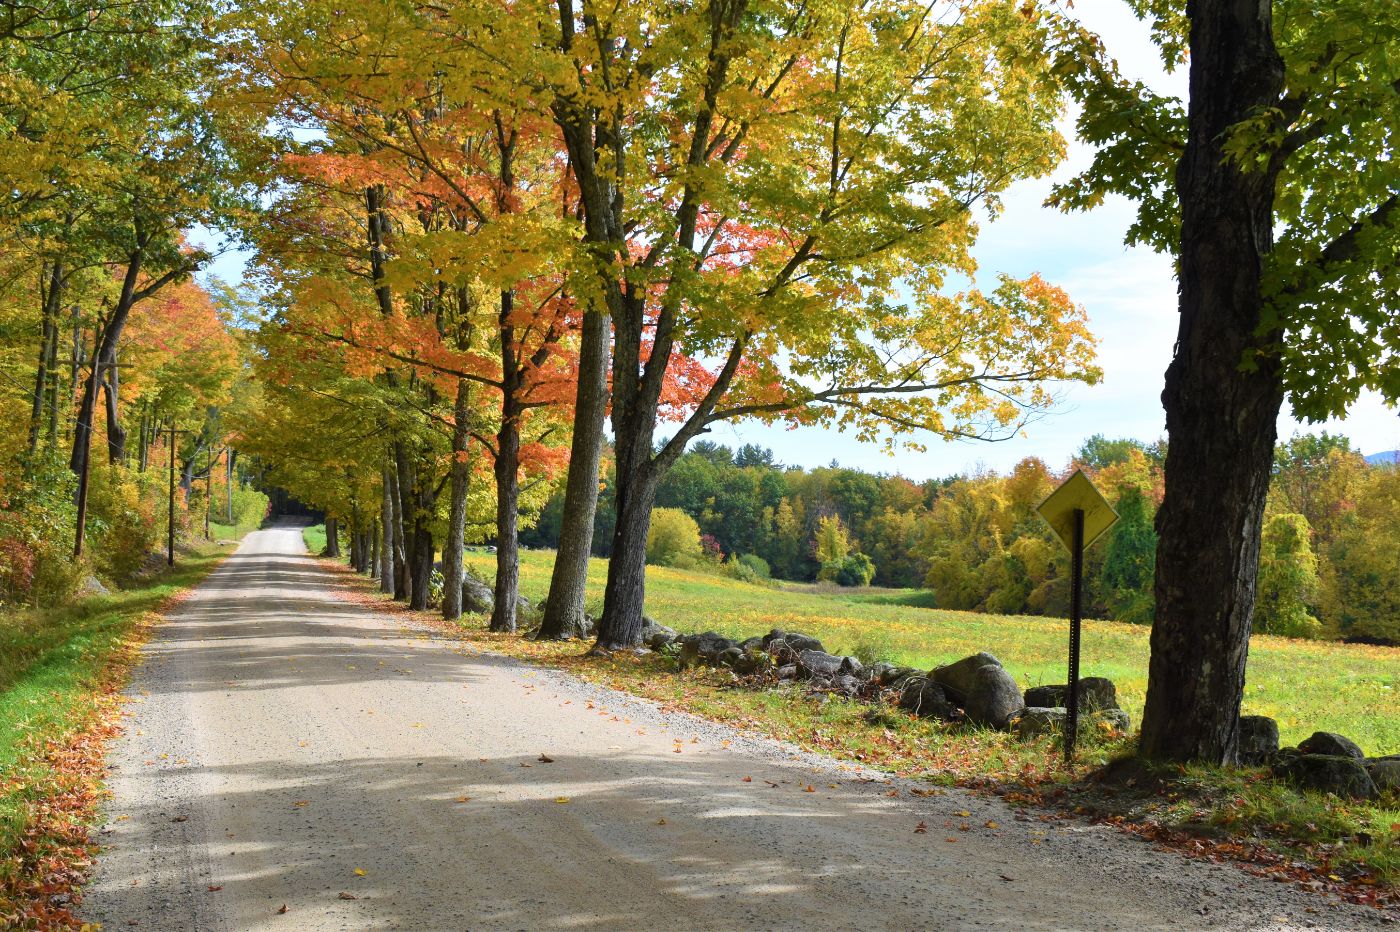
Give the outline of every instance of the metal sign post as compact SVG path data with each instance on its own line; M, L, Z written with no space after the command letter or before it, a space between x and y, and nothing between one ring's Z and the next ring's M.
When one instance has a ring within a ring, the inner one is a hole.
M1073 762L1078 730L1081 631L1082 623L1083 551L1118 521L1118 515L1082 471L1077 471L1036 509L1071 553L1071 580L1068 676L1064 748L1067 761Z

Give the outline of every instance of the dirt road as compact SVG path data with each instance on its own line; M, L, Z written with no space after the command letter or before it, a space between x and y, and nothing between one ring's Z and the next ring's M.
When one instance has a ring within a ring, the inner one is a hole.
M809 929L1241 929L1369 927L1379 919L1372 911L1338 906L1224 866L1188 861L1107 829L1022 820L1001 803L958 792L923 799L818 758L504 659L478 656L337 597L338 579L305 554L297 527L257 531L161 627L134 682L127 733L111 751L113 793L101 839L109 846L85 895L83 915L107 929Z

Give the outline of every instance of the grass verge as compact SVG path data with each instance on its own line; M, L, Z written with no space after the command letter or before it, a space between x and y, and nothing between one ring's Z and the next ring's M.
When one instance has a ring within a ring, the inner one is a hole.
M792 690L758 691L737 688L727 673L700 671L679 674L661 657L584 658L579 644L542 644L481 631L474 619L463 626L462 637L483 648L566 669L583 678L843 758L862 761L905 776L991 789L1016 802L1033 803L1098 819L1202 857L1241 861L1251 870L1302 882L1368 904L1400 906L1400 799L1395 796L1360 804L1282 784L1262 769L1198 767L1135 771L1132 739L1099 741L1083 748L1077 773L1065 771L1050 741L1024 742L996 731L959 729L913 719L894 707L873 707L832 697L812 697ZM928 608L922 592L763 588L712 575L648 567L647 612L682 631L712 630L745 637L778 627L816 635L834 652L867 654L926 668L984 649L997 655L1023 685L1062 681L1067 623L1057 619L950 612ZM1295 744L1317 729L1347 733L1373 754L1400 753L1400 716L1393 699L1400 689L1400 649L1255 636L1251 644L1245 711L1277 718L1284 742ZM1108 676L1118 684L1120 700L1137 722L1145 695L1149 629L1106 621L1085 625L1084 674ZM552 553L522 554L521 591L536 600L547 592ZM607 563L595 560L589 574L589 599L600 599ZM469 553L466 559L487 579L494 569L490 555Z
M201 542L180 557L175 568L132 589L89 598L61 609L0 615L0 809L0 928L55 928L74 922L67 906L94 853L86 833L97 812L101 783L102 741L116 732L120 693L151 624L170 603L209 573L229 549Z
M316 524L304 527L302 531L303 539L309 553L313 555L319 555L323 553L327 543L325 524Z

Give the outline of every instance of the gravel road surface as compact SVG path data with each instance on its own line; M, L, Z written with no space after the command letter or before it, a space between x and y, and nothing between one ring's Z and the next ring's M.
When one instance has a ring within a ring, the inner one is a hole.
M805 929L1203 929L1377 928L1385 919L1376 911L1334 904L1227 866L1191 861L1106 828L1045 822L959 790L923 799L885 778L503 658L482 655L341 598L342 581L305 553L298 527L277 527L255 533L160 627L132 686L126 734L110 751L112 796L100 838L107 848L85 893L83 916L107 929Z

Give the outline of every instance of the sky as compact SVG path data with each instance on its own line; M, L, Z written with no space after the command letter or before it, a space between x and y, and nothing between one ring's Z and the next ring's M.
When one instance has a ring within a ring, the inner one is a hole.
M1095 434L1151 442L1165 435L1160 395L1176 332L1176 283L1169 258L1144 248L1124 246L1124 234L1133 217L1133 206L1125 199L1115 197L1090 213L1066 214L1042 205L1053 184L1079 172L1090 163L1092 150L1074 141L1071 118L1061 128L1070 143L1067 159L1051 177L1018 182L1003 196L1003 213L983 226L976 250L979 283L990 287L1001 272L1021 278L1035 272L1064 289L1087 311L1104 377L1097 385L1065 384L1061 402L1048 416L1028 426L1023 436L998 442L926 440L927 451L886 453L883 445L862 443L853 436L819 428L790 429L748 421L715 425L705 439L731 446L749 443L771 448L780 463L810 468L834 462L874 472L899 473L917 481L989 469L1005 471L1027 456L1038 456L1057 469L1067 463L1085 439ZM1123 0L1075 0L1074 13L1099 34L1126 74L1146 82L1160 93L1184 94L1185 72L1165 74L1144 25L1135 20ZM1345 435L1365 454L1400 448L1400 418L1374 394L1363 395L1344 419L1317 425L1299 424L1285 407L1279 422L1279 437L1324 430ZM241 278L244 255L228 251L208 271L234 283Z

